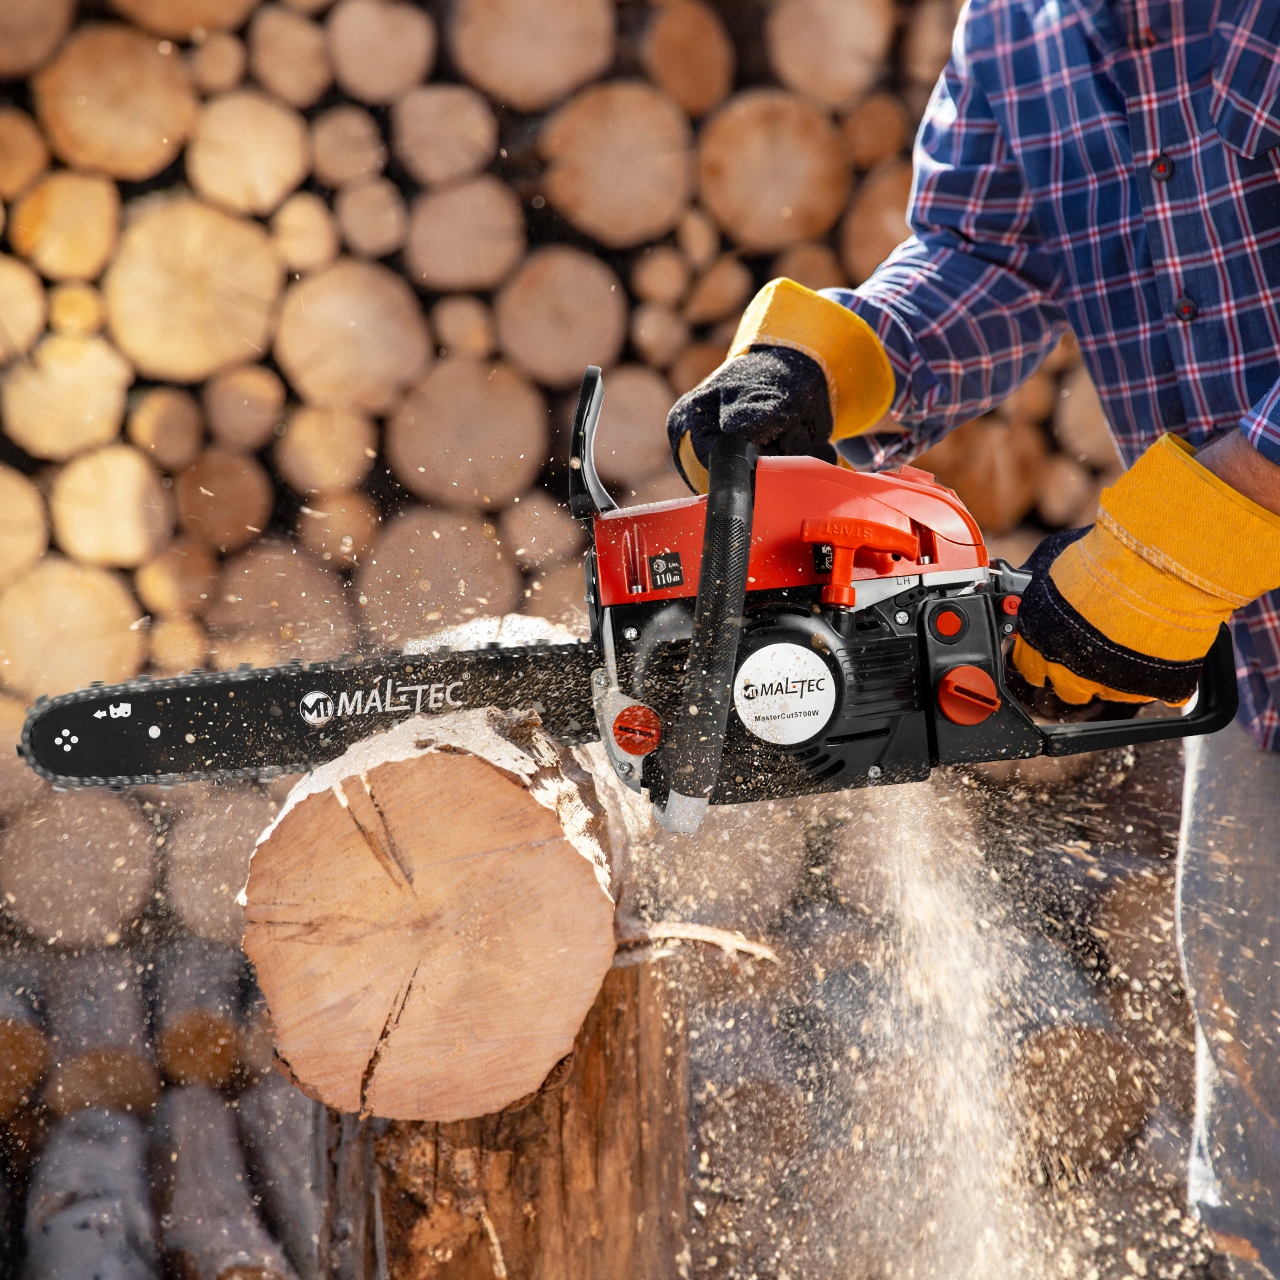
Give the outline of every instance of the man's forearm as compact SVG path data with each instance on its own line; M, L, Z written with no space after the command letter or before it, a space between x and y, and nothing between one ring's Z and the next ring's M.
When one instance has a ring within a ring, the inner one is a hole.
M1195 460L1206 469L1255 503L1280 516L1280 466L1270 461L1251 445L1241 430L1237 429L1218 439L1196 453Z

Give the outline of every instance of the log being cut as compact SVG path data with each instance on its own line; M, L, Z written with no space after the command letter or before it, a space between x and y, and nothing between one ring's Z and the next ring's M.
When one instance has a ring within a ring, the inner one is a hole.
M256 848L248 882L245 944L276 1025L278 1059L305 1092L339 1110L403 1119L454 1120L494 1112L534 1092L567 1054L612 962L614 941L605 827L591 781L529 715L479 710L414 719L361 743L299 784Z

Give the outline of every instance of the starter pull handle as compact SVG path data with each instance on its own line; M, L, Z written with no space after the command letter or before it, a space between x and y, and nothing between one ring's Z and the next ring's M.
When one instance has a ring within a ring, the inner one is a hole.
M808 544L830 545L832 549L831 582L822 589L821 597L823 604L850 609L855 608L856 590L852 574L858 559L881 575L889 573L898 557L916 561L919 555L919 540L915 535L876 521L830 517L803 519L801 525L801 540Z

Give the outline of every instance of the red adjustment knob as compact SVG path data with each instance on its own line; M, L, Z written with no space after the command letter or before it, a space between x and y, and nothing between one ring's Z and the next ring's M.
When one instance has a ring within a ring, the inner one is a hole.
M803 519L801 526L801 540L808 544L830 545L833 550L831 581L821 592L822 603L848 608L855 608L856 593L852 575L855 565L872 568L882 577L892 571L896 559L904 558L914 562L919 556L919 542L915 535L875 521L831 517Z
M1003 612L1007 615L1016 615L1019 610L1021 602L1021 597L1017 595L1008 595L1003 598L1001 605Z
M939 682L937 699L940 710L953 723L966 726L979 724L1001 708L1002 703L996 686L990 675L974 665L959 665L948 670Z
M619 748L633 756L646 756L660 745L662 734L662 722L655 712L643 704L632 704L622 709L615 718L612 728L614 739Z

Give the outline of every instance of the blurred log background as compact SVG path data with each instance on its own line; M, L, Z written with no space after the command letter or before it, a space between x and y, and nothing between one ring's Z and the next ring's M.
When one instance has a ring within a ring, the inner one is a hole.
M912 133L947 55L957 7L944 0L4 0L0 24L0 746L10 752L29 701L99 680L370 652L479 615L519 611L582 628L581 534L564 510L567 434L576 385L587 362L607 370L599 469L623 504L682 496L663 429L671 403L718 366L753 290L779 274L816 288L861 282L905 234ZM558 1275L553 1255L575 1274L692 1274L726 1254L694 1216L663 1221L639 1255L611 1253L596 1214L608 1137L582 1128L599 1080L650 1054L683 1095L619 1101L635 1130L685 1124L689 1083L705 1102L708 1075L684 1064L682 996L634 968L611 973L564 1091L520 1114L399 1134L320 1112L270 1071L270 1030L239 948L247 858L288 787L201 787L128 797L58 796L0 752L0 891L3 895L0 1229L26 1238L27 1275L74 1275L88 1222L119 1274L290 1277L393 1275ZM1019 564L1048 530L1087 523L1118 464L1098 399L1068 335L1043 370L991 415L962 427L918 462L959 490L1001 554ZM712 924L807 933L822 828L812 823L741 901ZM554 1192L549 1168L578 1181L578 1244L537 1242L528 1206ZM139 1129L155 1104L154 1143L172 1152L154 1205L139 1200ZM666 1169L617 1211L631 1220L683 1195L684 1173ZM520 1183L519 1152L549 1150L541 1194ZM73 1215L25 1189L67 1185L80 1187ZM703 1151L713 1150L725 1102L697 1124ZM700 919L658 885L648 905ZM688 1186L708 1200L717 1175L702 1163ZM363 1213L385 1195L390 1242ZM714 992L725 965L681 978ZM1122 921L1141 915L1130 893L1106 908ZM0 1276L22 1251L0 1245Z

